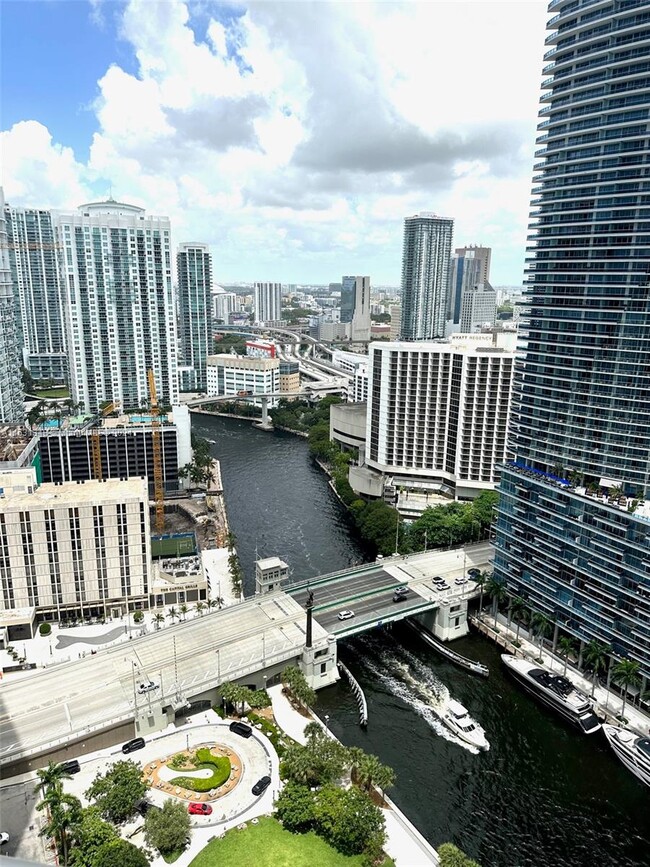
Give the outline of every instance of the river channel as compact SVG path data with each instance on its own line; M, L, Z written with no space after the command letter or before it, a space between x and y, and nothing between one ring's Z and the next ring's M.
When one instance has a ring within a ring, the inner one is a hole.
M394 768L398 779L390 796L434 846L451 840L487 867L650 867L650 791L613 757L603 735L583 736L534 703L505 673L494 644L473 634L453 643L454 649L488 665L490 678L476 678L438 657L402 626L390 632L378 631L340 645L340 656L360 681L369 703L369 724L366 732L359 729L356 702L344 682L319 692L316 710L343 743L361 746ZM327 484L327 479L309 457L306 441L288 434L258 432L248 422L194 415L193 430L211 441L213 453L220 461L228 515L246 577L247 594L252 592L255 549L260 556L282 556L293 570L294 577L310 577L343 568L368 557L356 539L347 515ZM448 693L463 703L485 730L491 747L487 753L474 753L441 726L431 708Z

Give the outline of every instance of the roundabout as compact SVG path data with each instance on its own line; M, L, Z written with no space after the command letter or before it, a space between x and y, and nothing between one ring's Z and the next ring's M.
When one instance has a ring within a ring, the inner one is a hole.
M184 750L149 761L143 768L143 774L150 789L156 789L182 800L213 802L232 792L242 779L243 767L242 757L233 749L224 743L200 743L190 750Z

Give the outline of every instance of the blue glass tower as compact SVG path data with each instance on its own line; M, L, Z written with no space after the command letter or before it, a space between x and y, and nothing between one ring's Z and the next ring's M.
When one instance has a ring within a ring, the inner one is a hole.
M548 616L560 630L584 642L596 639L612 646L614 657L638 660L645 681L650 674L650 470L650 3L632 0L552 0L548 36L534 180L522 338L523 354L516 379L510 445L515 460L503 470L496 536L495 573L515 593Z

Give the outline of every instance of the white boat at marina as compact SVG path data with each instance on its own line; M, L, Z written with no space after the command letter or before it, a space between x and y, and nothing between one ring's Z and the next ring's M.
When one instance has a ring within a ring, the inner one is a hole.
M650 738L642 736L635 732L605 723L602 727L609 743L618 758L634 775L650 787Z
M481 726L470 717L466 708L456 700L449 698L445 704L437 711L443 723L457 736L477 749L488 750L490 745Z
M575 687L568 679L549 670L537 663L507 654L501 654L502 661L510 670L513 675L532 696L556 711L586 734L594 733L600 729L601 725L593 710L591 699Z

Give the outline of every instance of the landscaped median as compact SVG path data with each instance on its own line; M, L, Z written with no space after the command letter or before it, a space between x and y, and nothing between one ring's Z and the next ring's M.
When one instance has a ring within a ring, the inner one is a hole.
M185 761L180 765L179 770L210 770L212 774L208 777L182 776L171 778L171 785L202 793L218 788L229 779L231 771L231 763L229 758L225 756L221 757L214 756L208 747L198 748L193 756L187 756L179 753Z
M338 867L363 867L364 855L346 856L337 851L315 833L294 834L284 829L276 819L262 816L255 825L251 823L244 829L233 828L221 838L211 841L192 861L189 867L219 867L223 865L244 865L253 864L257 867ZM386 860L381 867L390 867L392 860Z

